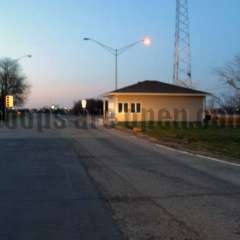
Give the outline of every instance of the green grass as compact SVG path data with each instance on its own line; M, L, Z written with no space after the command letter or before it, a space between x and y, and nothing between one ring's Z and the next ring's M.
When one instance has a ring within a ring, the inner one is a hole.
M162 123L148 123L150 124L142 123L121 123L120 126L123 127L132 128L136 127L142 129L144 134L157 139L163 144L177 148L208 155L211 156L235 160L240 162L240 127L236 128L216 126L204 126L198 123L188 125L187 123L182 123L179 125L176 123L166 123L165 125Z

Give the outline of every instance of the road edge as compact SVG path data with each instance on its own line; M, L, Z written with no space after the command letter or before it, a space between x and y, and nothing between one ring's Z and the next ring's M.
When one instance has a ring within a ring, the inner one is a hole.
M116 127L112 129L114 129L118 131L126 133L136 137L140 138L149 142L151 142L156 146L170 151L179 153L187 155L206 159L212 161L218 162L219 163L236 167L240 167L240 163L237 163L231 160L227 160L216 158L218 157L213 157L206 155L201 154L199 153L195 153L187 150L183 150L171 147L167 145L165 145L159 142L158 139L151 137L141 132L142 133L133 132L133 131L129 129L125 129L117 127Z

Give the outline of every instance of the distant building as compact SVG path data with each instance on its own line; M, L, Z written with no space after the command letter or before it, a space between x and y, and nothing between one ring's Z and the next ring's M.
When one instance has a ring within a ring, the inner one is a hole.
M206 97L208 93L196 90L156 81L144 81L108 93L104 95L104 115L106 119L113 119L119 122L134 121L173 121L196 122L202 121L205 110Z

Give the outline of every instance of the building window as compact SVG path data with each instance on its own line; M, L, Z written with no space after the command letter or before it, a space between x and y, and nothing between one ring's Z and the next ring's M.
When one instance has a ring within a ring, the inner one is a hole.
M135 113L135 103L132 103L131 106L131 112L134 113Z
M141 105L142 104L138 103L136 105L136 112L139 113L141 112Z
M128 103L124 103L124 113L128 113Z
M127 113L128 113L128 103L118 103L118 112L120 113L124 113L122 112Z
M132 103L131 106L131 112L134 113L140 113L141 111L141 104L139 103Z
M118 112L121 113L123 112L123 105L124 104L120 103L118 105Z

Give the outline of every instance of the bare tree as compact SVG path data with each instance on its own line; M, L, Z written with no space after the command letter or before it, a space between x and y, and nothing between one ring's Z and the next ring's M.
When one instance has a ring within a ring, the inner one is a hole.
M4 115L5 111L5 99L6 95L13 95L14 97L14 102L16 106L20 106L24 103L29 92L30 87L26 81L26 77L25 76L22 72L20 67L17 61L9 58L5 58L0 60L0 88L1 106L1 110Z
M219 106L225 111L229 113L233 113L239 110L240 108L240 54L236 56L235 55L234 59L222 67L217 69L216 72L221 82L229 86L231 91L219 98Z
M238 112L239 112L240 106L240 93L238 92L237 91L234 95L228 96L224 96L224 98L222 108L227 112L232 114Z
M240 91L240 54L239 54L230 62L228 63L224 66L218 69L217 68L217 73L220 78L221 82L222 81L237 91Z

